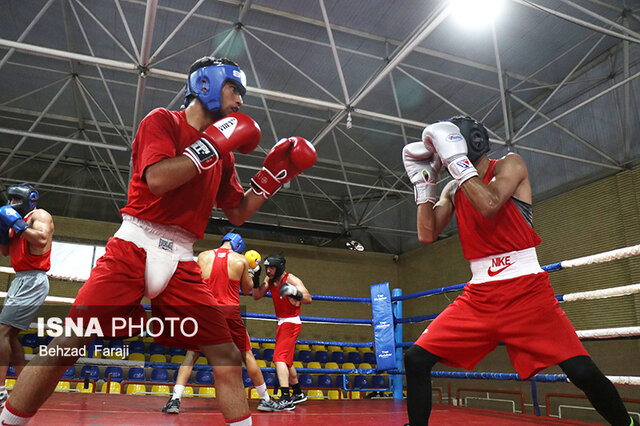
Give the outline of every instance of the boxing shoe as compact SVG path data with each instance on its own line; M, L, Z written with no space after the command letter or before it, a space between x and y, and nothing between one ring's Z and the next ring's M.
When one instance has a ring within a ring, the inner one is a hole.
M179 414L180 404L180 399L170 397L169 401L168 401L164 407L163 406L162 412L170 414Z
M1 411L4 407L9 395L7 391L6 390L2 392L0 392L0 409Z
M300 403L307 401L307 396L303 393L296 394L294 393L291 397L292 401L294 405Z
M294 400L289 397L290 398L282 398L278 401L281 406L283 411L291 411L295 409L295 406L293 401Z
M285 409L280 402L273 399L265 400L267 399L260 399L257 409L261 411L270 412L284 411Z

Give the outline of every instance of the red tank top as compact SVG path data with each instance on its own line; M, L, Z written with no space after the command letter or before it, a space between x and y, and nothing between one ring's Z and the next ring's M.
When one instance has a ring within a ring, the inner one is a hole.
M477 259L497 254L524 249L537 246L542 240L524 218L511 197L493 217L485 218L472 205L462 190L458 188L455 194L455 210L459 234L464 255L467 260ZM488 184L495 175L494 168L497 160L491 160L490 165L483 179L484 184Z
M10 241L10 259L11 265L16 272L31 270L49 271L51 266L50 261L51 250L41 255L32 255L29 251L28 242L20 234L13 237ZM33 211L25 215L24 219L26 222L33 212Z
M209 277L206 281L219 304L224 305L239 306L240 302L239 295L239 286L240 280L233 280L229 279L228 268L228 256L232 249L220 248L214 251L214 259Z
M286 318L298 316L300 315L300 306L294 306L289 302L288 297L281 298L280 293L279 294L280 286L281 285L275 286L271 280L269 280L269 290L271 294L274 306L275 312L276 317L281 318ZM285 273L281 281L282 283L286 283L289 273Z

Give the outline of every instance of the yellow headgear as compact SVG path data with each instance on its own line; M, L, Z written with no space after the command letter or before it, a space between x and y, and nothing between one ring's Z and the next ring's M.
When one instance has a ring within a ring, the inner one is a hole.
M254 250L250 250L245 253L245 256L249 262L249 266L252 268L256 268L256 266L260 263L261 259L261 255L256 251Z

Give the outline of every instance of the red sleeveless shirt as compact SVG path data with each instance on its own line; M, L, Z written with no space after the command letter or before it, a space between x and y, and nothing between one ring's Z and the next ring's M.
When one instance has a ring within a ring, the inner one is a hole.
M228 268L228 254L234 252L230 249L224 248L219 248L214 251L214 259L209 277L206 281L214 295L220 305L226 305L239 306L240 302L239 295L239 286L240 280L233 280L229 279Z
M458 229L464 255L467 260L476 259L502 253L526 249L540 244L541 239L525 219L511 197L493 217L486 218L477 210L472 205L462 190L459 187L455 194L455 209ZM497 160L491 160L490 165L483 179L484 184L488 184L495 175L494 169Z
M34 255L30 254L27 240L23 238L22 234L17 234L10 241L10 259L11 265L16 272L31 270L49 271L51 266L50 261L51 249L41 255ZM33 211L25 215L24 219L26 222L33 212Z
M288 297L281 297L279 292L281 284L277 286L273 284L274 283L269 279L269 290L271 293L275 311L276 318L287 318L299 316L301 311L300 306L294 306L289 302ZM285 283L290 273L285 273L280 283Z

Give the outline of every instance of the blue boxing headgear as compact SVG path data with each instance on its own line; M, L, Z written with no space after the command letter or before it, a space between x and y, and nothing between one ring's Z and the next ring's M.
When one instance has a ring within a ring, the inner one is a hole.
M227 241L229 241L233 250L238 253L243 253L245 249L245 243L240 235L236 233L228 233L224 235L221 241L221 244Z
M213 113L217 118L221 118L220 110L221 104L221 91L223 86L226 81L230 81L236 84L242 96L246 94L246 78L245 74L238 66L214 60L211 65L198 68L191 72L187 78L184 105L188 106L190 96L194 96L198 98L206 109Z
M17 184L11 185L7 189L9 200L8 204L9 204L23 217L35 208L39 197L38 191L31 185L25 182ZM11 204L11 199L16 199L21 200L17 203Z

